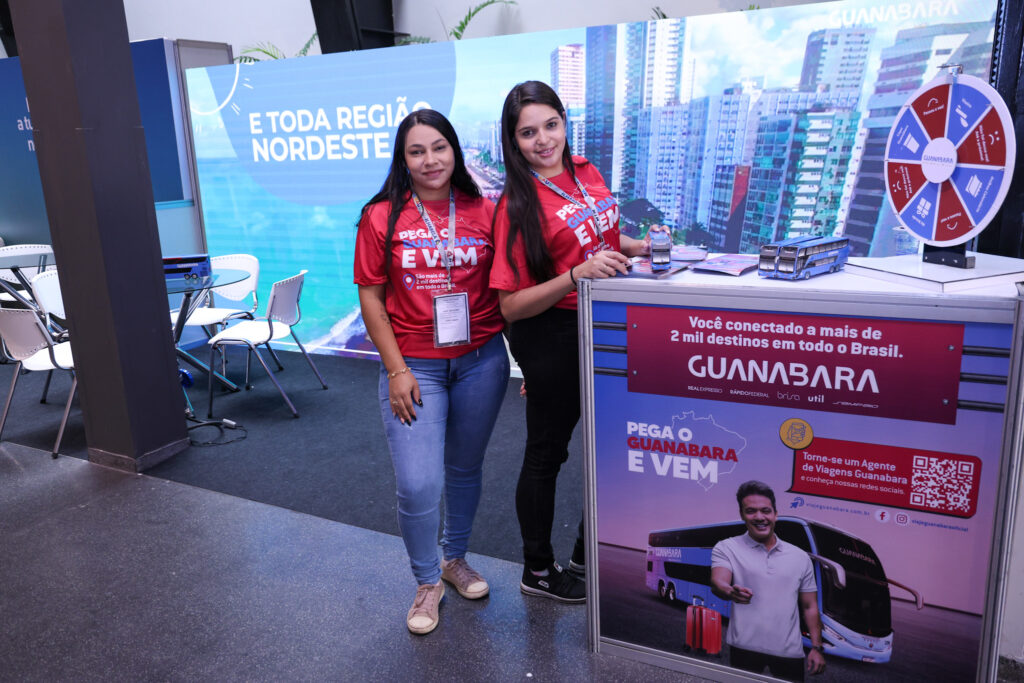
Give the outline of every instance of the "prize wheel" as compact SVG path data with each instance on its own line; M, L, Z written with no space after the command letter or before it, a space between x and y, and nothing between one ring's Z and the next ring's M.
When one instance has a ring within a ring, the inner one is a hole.
M901 224L922 242L935 246L953 246L966 242L981 232L999 209L1009 189L1015 160L1015 139L1013 125L1008 109L998 93L984 81L969 75L945 73L923 86L901 108L888 138L885 154L885 169L888 198Z

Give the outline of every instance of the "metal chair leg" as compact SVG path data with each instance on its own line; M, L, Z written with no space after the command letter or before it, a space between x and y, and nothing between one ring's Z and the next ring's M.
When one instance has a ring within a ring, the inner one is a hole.
M77 389L77 375L72 371L72 383L57 437L51 457L57 459L60 444L62 440L72 403Z
M23 364L19 361L15 365L9 392L4 408L2 417L0 417L0 436L1 438L6 421L16 385Z
M250 373L251 357L253 348L250 344L247 348L246 368L245 373L245 386L246 390L250 390L254 388L250 381Z
M221 375L226 376L226 368L227 360L226 356L227 352L225 347L221 346L219 347L221 362ZM219 326L218 333L226 328L226 324L222 324Z
M210 366L211 370L207 373L208 379L208 418L212 418L213 414L212 410L213 406L213 372L212 370L216 352L216 345L211 345L210 356Z
M257 348L252 349L260 364L264 367L268 375L279 391L295 417L298 419L299 415L295 407L283 389L270 368L263 359Z
M186 417L194 417L194 407L187 392L186 387L182 384L182 389L185 402L186 406Z
M271 346L269 342L263 344L268 350L276 363L279 371L283 371L284 368L279 359L276 353Z
M47 374L42 393L40 400L40 404L45 404L52 378L53 374L53 370L49 370Z
M321 375L306 350L293 331L291 333L293 338L320 382L324 391L328 388Z

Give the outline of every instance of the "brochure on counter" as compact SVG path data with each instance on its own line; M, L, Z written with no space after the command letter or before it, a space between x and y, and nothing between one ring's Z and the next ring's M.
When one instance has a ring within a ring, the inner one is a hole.
M735 276L739 276L757 268L758 262L758 256L745 254L726 254L707 259L691 266L694 271L720 273Z
M690 264L680 262L672 261L667 269L654 271L649 257L641 257L631 258L631 266L627 277L643 279L664 279L669 277L690 267Z
M691 262L704 260L707 256L708 252L707 248L703 246L679 245L674 245L671 250L670 261Z

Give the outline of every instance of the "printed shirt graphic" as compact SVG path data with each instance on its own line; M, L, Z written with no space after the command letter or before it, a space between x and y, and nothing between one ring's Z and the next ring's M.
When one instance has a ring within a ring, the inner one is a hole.
M495 255L490 225L495 206L488 200L467 197L456 190L456 240L452 278L455 291L468 291L471 320L471 344L437 349L433 345L432 293L445 290L447 274L443 258L411 199L402 207L390 245L391 257L390 268L384 248L389 206L386 201L371 206L360 223L357 235L354 263L354 283L367 286L386 284L386 307L399 348L404 356L423 358L453 358L480 347L503 328L496 292L488 286L488 276ZM449 201L444 200L422 202L443 241L447 241Z
M555 274L560 274L590 258L599 247L595 223L589 208L580 208L567 201L535 179L534 183L539 198L543 235L553 261ZM495 225L496 256L490 279L491 286L502 291L517 291L537 284L529 275L521 242L517 242L513 250L513 259L518 269L518 282L506 254L509 226L508 213L499 207ZM573 157L576 176L593 200L599 212L605 215L609 227L603 234L607 246L614 250L620 250L619 208L598 170L583 157ZM568 171L548 179L585 207L586 203ZM577 307L577 292L573 290L554 306L574 311Z

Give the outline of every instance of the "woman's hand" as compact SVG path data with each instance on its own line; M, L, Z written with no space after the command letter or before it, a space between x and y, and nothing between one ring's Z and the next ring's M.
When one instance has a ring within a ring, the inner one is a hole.
M416 417L414 403L422 406L422 402L418 382L410 369L389 378L389 394L392 412L404 424L410 424Z
M650 251L651 237L653 232L662 232L671 235L671 229L667 226L658 224L654 224L649 227L643 241L630 239L632 249L627 248L626 244L623 244L623 251L631 256L650 256Z
M618 251L607 250L598 252L582 263L574 267L573 271L575 279L584 278L598 279L612 277L618 272L624 275L628 274L627 264L630 259Z

